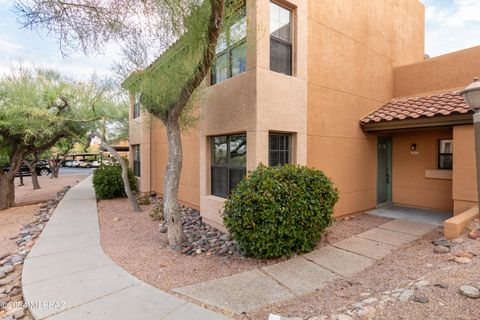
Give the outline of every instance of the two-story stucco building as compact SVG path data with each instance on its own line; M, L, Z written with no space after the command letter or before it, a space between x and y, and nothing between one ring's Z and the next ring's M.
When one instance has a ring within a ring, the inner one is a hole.
M470 111L456 91L470 83L474 76L480 74L480 47L470 49L431 59L424 59L424 6L416 0L246 0L245 17L231 27L219 42L215 64L208 80L209 86L206 99L201 108L198 126L183 134L184 159L179 195L181 201L199 209L207 222L216 226L222 225L221 212L225 199L241 178L260 163L275 165L286 163L300 164L321 169L334 181L340 192L340 200L335 209L336 217L364 211L385 203L390 203L460 213L476 204L476 189L472 118ZM167 155L167 144L165 131L160 121L152 120L141 111L133 91L130 126L131 161L139 180L140 191L162 191Z

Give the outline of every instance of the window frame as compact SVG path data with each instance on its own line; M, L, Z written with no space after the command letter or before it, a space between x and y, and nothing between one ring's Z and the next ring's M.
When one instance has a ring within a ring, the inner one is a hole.
M233 25L229 27L228 31L224 31L225 38L226 44L226 48L218 53L216 51L215 54L214 61L211 68L210 77L210 82L212 86L227 80L243 73L247 71L247 53L247 48L245 48L245 69L238 74L233 76L233 60L232 58L234 49L241 47L243 45L247 45L247 30L246 7L246 3L242 13L239 17L237 21L245 19L245 37L242 39L232 44L231 43L232 33L231 28ZM219 81L217 80L216 75L216 68L217 64L216 61L218 57L223 55L227 55L227 77Z
M268 162L269 166L282 166L286 164L292 164L293 158L293 134L289 133L279 132L269 132L268 149ZM287 146L287 150L280 149L274 150L271 149L271 140L272 136L280 136L287 137L288 139ZM288 157L287 162L286 162L282 164L278 164L272 165L271 153L273 152L277 152L279 153L284 152L288 152Z
M210 193L211 195L227 199L228 197L235 186L231 186L231 174L232 170L243 170L245 176L246 174L247 160L245 155L245 166L235 166L231 164L231 151L230 146L232 137L242 136L245 140L245 154L247 153L247 133L235 133L237 134L218 135L210 137L210 150L211 154L210 173ZM226 150L226 160L225 164L214 164L214 138L221 138L226 137L227 152ZM214 173L213 175L214 168L219 168L226 169L227 174L226 189L226 193L218 193L214 192Z
M134 101L133 105L132 118L133 119L139 118L141 115L141 108L140 97L140 93L136 93L134 96Z
M439 139L438 142L438 147L437 168L440 170L452 170L453 168L453 141L452 137L447 139ZM442 142L445 142L443 141L448 141L451 143L452 149L450 153L441 152L442 146ZM451 166L443 166L442 163L442 158L447 157L451 157Z
M134 144L136 145L132 145L133 157L133 162L132 160L133 167L133 171L135 176L139 178L141 177L141 151L140 144ZM137 156L138 154L138 158L137 160Z
M295 26L294 21L294 10L284 5L272 0L268 2L286 10L290 12L290 42L272 35L272 30L269 30L269 34L270 56L269 55L270 63L270 70L287 76L294 76L294 34L295 34L294 30ZM272 69L272 40L290 47L289 58L290 62L289 69L289 73L280 72ZM271 16L271 9L269 13ZM270 15L268 19L271 19Z

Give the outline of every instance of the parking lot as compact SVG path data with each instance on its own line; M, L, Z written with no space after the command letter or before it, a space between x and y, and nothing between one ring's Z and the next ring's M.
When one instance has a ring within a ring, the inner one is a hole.
M89 168L69 167L61 167L59 172L59 176L72 175L88 175L92 174L94 169L93 168Z

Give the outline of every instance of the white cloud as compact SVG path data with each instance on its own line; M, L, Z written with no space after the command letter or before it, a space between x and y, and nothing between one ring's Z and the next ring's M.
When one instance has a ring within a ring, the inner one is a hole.
M20 52L23 48L24 47L20 44L13 42L10 41L6 39L4 39L0 37L0 55L3 54L14 54Z
M453 0L453 2L448 3L430 0L425 0L426 10L426 53L432 56L435 56L471 47L480 45L480 0Z

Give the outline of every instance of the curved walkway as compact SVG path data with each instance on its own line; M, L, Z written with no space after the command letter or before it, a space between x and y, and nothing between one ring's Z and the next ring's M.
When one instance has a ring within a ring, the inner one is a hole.
M24 263L22 281L24 299L35 319L70 319L74 320L83 319L116 320L129 319L154 319L189 320L193 319L212 320L225 320L229 318L168 294L137 279L116 265L103 251L100 244L100 232L94 191L90 176L68 192L58 206Z

